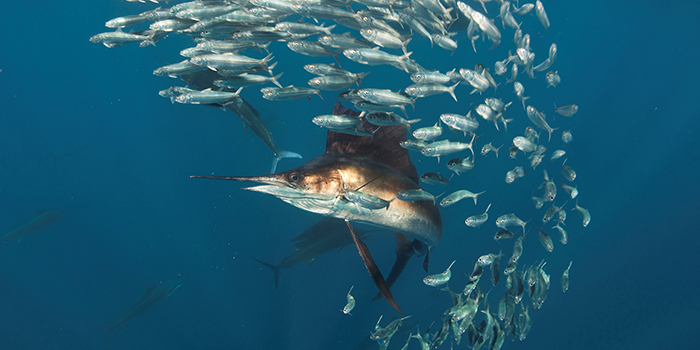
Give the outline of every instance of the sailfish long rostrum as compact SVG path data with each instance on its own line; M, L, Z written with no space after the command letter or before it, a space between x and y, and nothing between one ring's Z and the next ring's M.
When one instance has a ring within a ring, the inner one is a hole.
M428 252L439 243L442 231L441 217L437 206L431 201L408 201L394 200L399 191L419 188L417 172L410 159L408 152L398 144L406 138L405 126L386 126L378 129L373 136L358 136L328 131L326 149L324 154L295 169L261 176L191 176L195 178L203 178L255 182L263 184L244 189L270 194L303 210L346 220L357 248L372 278L383 297L399 311L389 289L390 285L380 273L367 248L358 236L354 234L351 223L356 222L364 223L395 231L399 242L397 249L397 260L388 278L391 283L397 278L411 255L417 252ZM387 206L379 209L365 207L349 200L343 195L350 191L357 192L389 202ZM337 102L332 114L359 115L356 111L348 110Z

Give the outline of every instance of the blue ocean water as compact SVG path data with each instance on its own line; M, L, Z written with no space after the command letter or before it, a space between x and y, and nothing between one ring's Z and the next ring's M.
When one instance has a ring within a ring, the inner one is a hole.
M4 4L0 21L5 43L0 53L0 113L3 122L0 131L0 232L7 232L33 219L43 209L69 210L56 224L17 240L0 244L0 349L346 349L378 347L367 339L380 315L383 325L400 316L386 301L369 301L377 292L352 245L282 272L278 291L269 270L250 258L276 263L294 251L291 240L320 218L265 195L240 190L240 183L189 179L189 175L254 175L268 172L272 153L233 114L214 108L171 104L156 93L180 82L150 74L154 68L180 59L177 52L191 44L188 38L172 36L147 49L131 45L113 49L88 42L89 37L105 30L105 20L154 8L152 4L76 1ZM696 34L700 4L684 3L582 1L576 2L546 1L552 27L545 34L534 16L522 19L531 30L533 51L543 58L551 42L558 43L560 87L546 89L542 72L533 83L521 76L531 103L553 113L553 104L577 103L581 110L571 119L557 117L553 125L573 130L574 142L567 146L568 164L576 169L581 205L591 210L592 222L582 230L579 213L569 212L570 243L546 254L537 240L534 224L524 251L529 265L546 257L553 284L549 297L541 310L529 310L534 322L526 341L506 342L504 348L571 349L632 348L695 348L695 326L700 306L697 280L695 218L700 211L697 158L699 117L695 104L698 78ZM442 242L431 255L430 273L439 273L454 259L454 289L460 288L478 255L502 250L507 257L513 247L510 242L495 243L493 218L511 209L536 223L542 215L530 204L530 188L536 192L545 163L533 172L522 156L528 177L508 187L502 177L511 167L505 146L499 157L476 158L488 170L457 176L447 189L487 190L476 207L468 200L442 210L444 229ZM304 160L281 160L280 171L295 167L324 152L326 132L310 123L310 117L331 111L334 93L324 93L324 100L277 102L264 101L254 87L242 93L262 113L280 148L302 153ZM425 286L419 260L414 257L392 290L405 315L413 315L403 332L418 323L423 332L435 320L434 332L451 301L444 292ZM460 47L452 56L417 36L411 44L412 57L429 68L471 67L481 61L488 67L507 54L513 30L505 30L503 44L492 51L489 43L479 41L476 55L463 33L457 37ZM468 95L470 88L458 87L459 104L445 94L419 100L408 116L424 118L420 126L433 125L440 107L464 114L485 96ZM179 278L183 286L109 334L102 327L112 323L142 297L148 285ZM275 42L282 84L302 85L311 77L299 67L312 59L291 53ZM394 237L388 233L376 233L366 242L382 270L388 270L394 260ZM375 67L362 85L399 89L411 83L403 73L390 67ZM483 120L481 128L504 139L517 135L527 121L508 85L497 95L513 102L518 125L499 135ZM467 229L462 220L480 212L491 202L491 220L481 229ZM411 154L418 171L448 171L434 159ZM559 288L560 273L572 259L571 289L564 295ZM351 285L358 304L350 317L339 312ZM390 348L401 348L408 333L395 336ZM503 292L502 284L489 296L492 307ZM367 68L344 60L344 67L357 72ZM436 195L445 189L424 186ZM498 7L487 3L492 18ZM489 286L486 276L481 286L487 293Z

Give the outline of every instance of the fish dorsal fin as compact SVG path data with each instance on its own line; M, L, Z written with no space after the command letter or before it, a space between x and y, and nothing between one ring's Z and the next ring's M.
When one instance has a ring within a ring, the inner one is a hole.
M373 136L359 136L329 131L327 135L326 153L351 153L378 158L390 166L398 170L416 183L418 183L418 175L415 167L412 163L408 151L400 146L400 142L406 140L406 128L402 125L383 126L378 128L364 120L363 126L369 130L376 130ZM344 107L337 101L333 110L333 115L340 115L359 116L361 113Z
M148 286L146 290L146 294L153 292L153 291L159 287L159 284L156 284Z
M48 212L50 210L48 209L43 209L41 210L37 210L37 215L41 215Z

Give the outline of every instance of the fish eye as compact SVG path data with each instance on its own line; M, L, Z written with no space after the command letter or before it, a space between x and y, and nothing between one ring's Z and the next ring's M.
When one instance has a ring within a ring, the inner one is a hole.
M298 172L293 172L288 175L288 177L289 181L294 183L298 182L301 178L301 174Z

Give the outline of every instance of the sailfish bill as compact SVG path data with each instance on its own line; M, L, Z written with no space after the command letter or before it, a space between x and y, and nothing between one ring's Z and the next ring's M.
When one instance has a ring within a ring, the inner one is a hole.
M400 146L400 142L406 139L405 126L399 125L377 127L365 122L367 128L375 128L373 136L360 136L328 131L325 153L294 169L261 176L191 176L198 178L255 182L259 185L243 189L272 195L283 201L306 211L344 220L354 223L359 222L387 229L406 236L398 240L397 259L387 281L383 278L371 260L369 252L359 238L355 243L375 283L383 296L399 310L388 293L390 284L396 280L411 256L426 254L439 243L442 232L442 223L439 210L433 201L408 201L394 200L399 191L419 189L417 172L409 157L408 151ZM345 194L350 192L363 198L383 203L379 209L370 205L364 206L348 199ZM332 114L358 116L359 112L346 109L337 102ZM412 238L414 243L407 243Z

